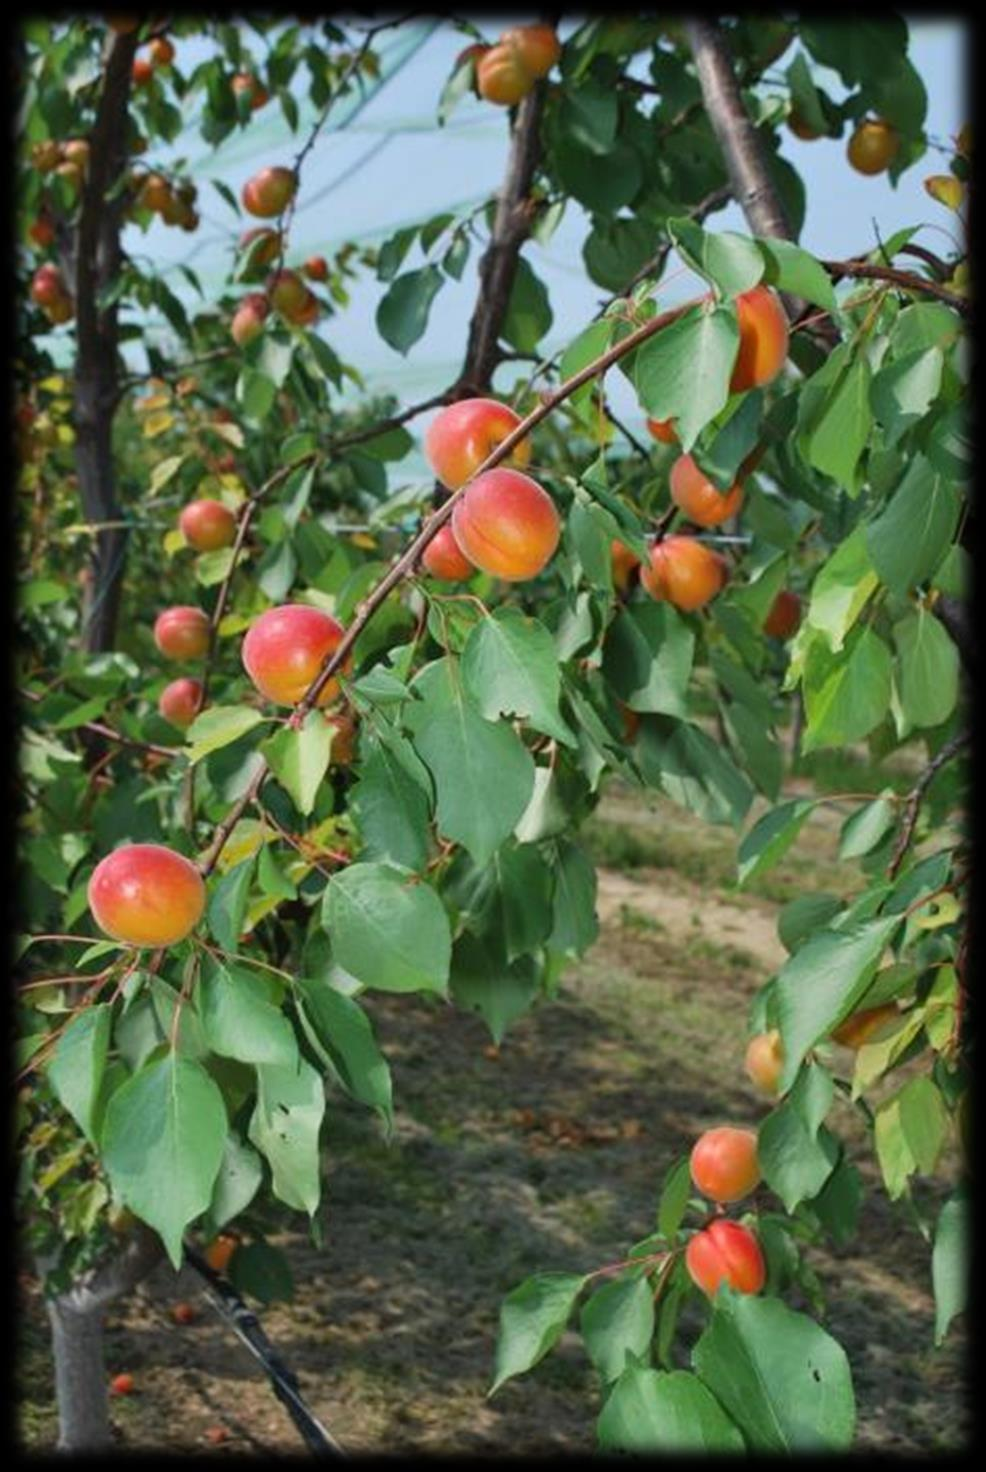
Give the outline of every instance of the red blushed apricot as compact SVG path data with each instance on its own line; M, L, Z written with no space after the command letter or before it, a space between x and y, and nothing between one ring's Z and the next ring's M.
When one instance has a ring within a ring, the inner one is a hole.
M774 1029L754 1036L750 1041L745 1054L744 1069L751 1081L766 1094L772 1095L776 1094L783 1063L783 1052L779 1030Z
M235 539L237 522L234 513L219 500L202 498L189 503L183 510L179 518L179 527L186 540L193 549L203 552L217 550L231 545Z
M180 729L187 729L192 723L201 709L203 690L201 682L193 678L183 677L172 682L162 691L158 704L159 712L163 718Z
M628 547L618 539L614 539L611 543L611 568L614 585L620 592L625 592L630 583L634 570L640 566L640 558Z
M214 1271L221 1273L225 1272L231 1258L238 1245L238 1238L230 1234L221 1233L207 1246L204 1255L208 1264Z
M303 270L308 279L324 283L328 276L328 264L323 256L315 256L310 258L304 263Z
M646 422L648 430L654 438L661 442L670 444L678 442L678 436L674 427L674 419L660 420L648 418Z
M265 106L270 99L269 94L259 79L251 74L236 73L231 80L231 87L237 95L244 94L248 96L249 103L251 110L257 110Z
M739 349L730 380L730 393L736 393L768 384L779 374L787 358L789 333L787 319L781 300L769 287L759 285L735 298L740 337Z
M510 581L522 581L535 577L547 565L557 548L561 530L560 518L551 497L531 478L516 471L497 468L481 475L466 488L453 510L452 527L458 547L473 564L489 574Z
M783 588L777 595L763 624L764 631L769 635L786 640L796 632L801 620L801 601L798 595Z
M691 454L681 456L673 465L670 474L670 497L689 520L705 528L717 526L739 511L743 501L743 489L738 483L721 493L713 482L701 471Z
M267 225L248 230L241 235L238 244L238 251L246 252L255 247L251 262L251 269L265 266L272 263L278 256L281 246L281 236L277 231Z
M651 597L658 601L668 601L681 611L693 611L703 606L721 591L728 577L728 564L723 556L692 537L682 535L667 537L652 547L649 565L641 565L640 581Z
M175 50L173 43L165 37L157 37L151 42L149 50L152 62L156 66L169 66L174 62Z
M292 325L301 326L311 326L317 320L320 313L320 304L314 294L306 289L305 299L295 314L287 319Z
M344 634L344 628L331 616L316 608L301 604L288 604L269 609L252 624L243 641L242 660L247 673L259 692L272 702L284 706L296 706L316 678L325 660L338 646ZM323 688L316 703L320 706L327 705L338 695L339 681L332 677Z
M271 276L266 284L267 294L272 307L291 322L303 308L310 293L302 278L294 270L284 269Z
M726 1126L707 1131L697 1140L690 1157L691 1177L697 1189L712 1200L722 1204L738 1201L749 1194L761 1180L757 1151L757 1137L754 1131Z
M514 106L533 89L535 79L525 67L519 54L513 46L500 44L490 48L477 62L476 73L477 87L480 97L499 105Z
M526 25L505 31L500 38L500 45L512 46L524 69L532 78L539 79L547 75L561 56L561 46L554 28L549 25Z
M724 1219L715 1221L692 1237L687 1245L685 1255L686 1268L693 1282L710 1297L714 1297L719 1285L724 1282L737 1292L757 1294L763 1288L766 1278L766 1268L761 1249L754 1234L738 1223Z
M134 1378L129 1372L124 1372L113 1377L110 1382L109 1389L111 1395L127 1395L132 1394L135 1388L135 1383Z
M857 1011L832 1031L831 1036L833 1040L856 1051L889 1022L897 1019L900 1014L895 1004L888 1003L876 1007Z
M181 659L194 659L203 656L207 652L209 641L209 620L204 611L194 606L175 606L164 611L158 616L154 626L154 640L160 652L168 658Z
M244 184L241 195L242 202L248 213L261 218L271 218L280 215L294 195L297 182L294 171L281 165L262 169Z
M449 490L456 490L468 480L491 453L521 422L520 417L506 405L490 398L472 398L452 404L438 414L425 435L425 455L438 478ZM529 464L531 453L530 439L526 437L517 444L503 463L521 470Z
M134 86L141 87L148 86L153 78L154 67L149 59L142 57L136 57L132 65L132 79Z
M269 310L269 305L265 296L261 293L250 293L241 300L233 317L230 329L232 337L239 347L245 346L263 332L265 320Z
M88 892L89 907L99 928L112 938L137 947L163 947L173 945L185 938L200 921L205 907L206 891L201 874L189 859L169 848L153 844L130 844L115 850L98 864L89 881Z
M67 294L60 268L50 263L38 267L33 276L30 289L31 298L40 306L49 307L64 299Z
M450 523L446 522L439 530L425 549L422 555L422 564L431 576L444 581L461 581L471 576L476 570L463 554L457 543Z

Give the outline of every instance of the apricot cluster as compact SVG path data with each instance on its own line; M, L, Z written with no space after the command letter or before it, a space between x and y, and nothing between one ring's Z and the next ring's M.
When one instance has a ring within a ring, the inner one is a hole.
M470 48L476 55L476 85L479 96L498 105L514 106L531 91L537 81L547 75L560 57L562 47L551 25L529 25L516 27L505 31L495 46Z
M45 263L37 268L32 278L30 289L31 298L42 310L50 322L57 325L69 321L74 315L74 300L66 285L60 267L50 263Z
M31 160L34 167L41 174L63 179L68 186L73 197L79 195L89 167L90 145L87 139L78 138L61 141L50 139L40 141L34 144L31 151Z
M749 1229L731 1220L719 1217L689 1239L685 1255L686 1267L694 1283L712 1298L723 1281L740 1293L758 1293L766 1280L766 1267L757 1238ZM706 1131L696 1143L690 1156L690 1171L693 1183L701 1193L720 1205L735 1203L751 1193L761 1181L756 1134L752 1131L727 1126Z

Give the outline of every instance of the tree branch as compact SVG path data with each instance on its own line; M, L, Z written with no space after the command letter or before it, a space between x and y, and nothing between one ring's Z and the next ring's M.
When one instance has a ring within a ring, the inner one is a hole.
M914 834L922 800L927 789L940 769L968 743L970 738L968 732L960 732L942 747L933 759L928 763L907 799L902 819L901 830L887 869L888 879L895 878Z
M837 280L844 277L856 278L889 282L905 290L929 295L944 302L966 318L970 318L972 314L972 303L965 298L957 295L927 278L903 271L866 262L848 261L824 261L820 264Z

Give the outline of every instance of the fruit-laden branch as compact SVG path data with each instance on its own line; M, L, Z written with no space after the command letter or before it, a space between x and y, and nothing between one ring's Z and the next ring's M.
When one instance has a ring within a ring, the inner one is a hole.
M624 338L544 397L541 402L502 439L468 479L433 511L404 551L357 609L348 629L295 709L292 719L295 723L313 708L323 687L344 662L362 631L393 589L411 572L424 549L450 517L460 498L476 478L504 461L523 438L581 386L596 377L652 336L670 325L701 302L697 297L655 316ZM269 770L265 761L258 769L249 786L218 827L208 848L198 861L198 868L205 877L211 873L233 828L258 795Z
M925 768L907 798L901 824L901 830L888 866L887 874L889 879L894 879L913 838L921 804L927 789L940 769L970 741L969 732L960 732L942 747Z
M113 36L107 44L106 62L96 118L89 140L88 168L84 176L74 263L77 356L74 386L75 453L81 500L87 521L103 522L119 520L111 442L113 418L118 397L118 331L116 302L100 307L99 295L117 278L122 266L120 238L125 196L107 199L107 192L125 168L129 94L137 31ZM83 645L91 653L113 648L128 531L123 526L101 530L90 549L90 571L83 611Z

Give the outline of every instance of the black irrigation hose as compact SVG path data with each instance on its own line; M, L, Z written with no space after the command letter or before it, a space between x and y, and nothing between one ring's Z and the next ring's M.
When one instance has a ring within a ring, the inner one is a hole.
M309 1409L302 1398L296 1377L273 1348L256 1316L246 1305L231 1284L211 1268L199 1252L186 1243L184 1249L187 1262L205 1282L208 1296L213 1305L263 1368L277 1397L281 1401L310 1450L317 1456L345 1458L345 1452Z

